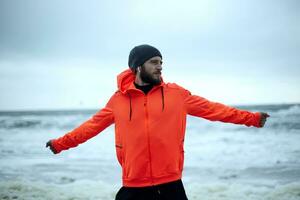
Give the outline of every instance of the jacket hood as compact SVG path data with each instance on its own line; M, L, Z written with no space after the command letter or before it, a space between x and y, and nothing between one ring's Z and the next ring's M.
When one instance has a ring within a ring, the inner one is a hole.
M120 92L125 93L126 93L131 89L135 89L134 82L135 78L135 74L130 70L132 69L126 69L117 76L117 86ZM161 80L161 84L163 84L164 83L162 77Z
M133 87L133 83L135 79L135 74L129 69L126 70L120 73L117 77L117 86L120 92L121 91L122 93L126 93L129 89Z

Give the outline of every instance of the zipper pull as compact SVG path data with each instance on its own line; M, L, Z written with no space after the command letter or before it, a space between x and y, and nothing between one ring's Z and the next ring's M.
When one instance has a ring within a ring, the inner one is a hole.
M157 191L159 195L161 194L160 190L158 189Z

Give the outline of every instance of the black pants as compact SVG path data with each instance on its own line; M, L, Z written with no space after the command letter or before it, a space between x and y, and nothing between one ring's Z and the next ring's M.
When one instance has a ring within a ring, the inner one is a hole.
M144 187L122 187L118 192L116 196L115 200L188 200L181 180L180 180L168 183L154 186Z

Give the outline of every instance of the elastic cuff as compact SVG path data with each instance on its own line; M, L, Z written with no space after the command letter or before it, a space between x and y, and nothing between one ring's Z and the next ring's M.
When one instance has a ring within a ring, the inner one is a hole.
M261 113L260 112L256 112L255 115L256 120L256 124L255 127L261 128L262 127L260 123L261 121Z
M57 154L61 152L61 150L59 151L57 147L56 141L54 139L52 140L51 141L51 147L54 152L54 154Z

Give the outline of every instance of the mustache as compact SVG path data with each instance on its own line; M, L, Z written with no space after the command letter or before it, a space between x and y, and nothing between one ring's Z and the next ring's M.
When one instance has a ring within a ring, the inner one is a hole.
M158 70L153 73L153 74L157 74L161 75L161 70Z

